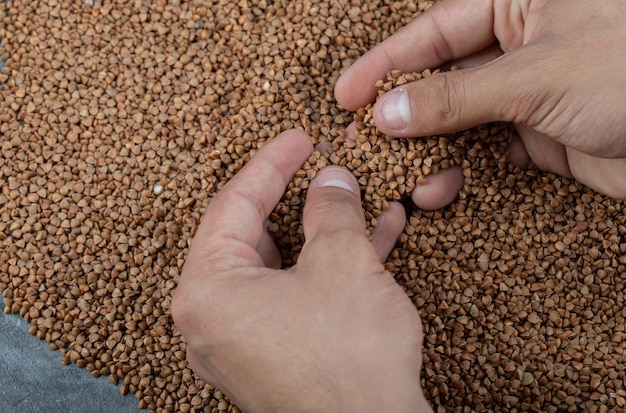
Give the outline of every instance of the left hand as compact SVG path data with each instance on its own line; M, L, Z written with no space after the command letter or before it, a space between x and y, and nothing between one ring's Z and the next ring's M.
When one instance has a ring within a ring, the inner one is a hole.
M269 268L280 264L276 248L263 225L295 173L313 151L310 139L302 132L288 131L267 144L224 188L208 206L193 242L172 303L172 317L188 343L187 355L190 366L199 377L223 391L240 407L248 412L387 411L401 412L430 411L420 386L423 335L418 311L381 263L392 248L405 223L403 207L393 203L374 232L372 243L367 239L357 180L345 168L333 167L323 168L308 188L303 223L306 240L296 266L286 270Z

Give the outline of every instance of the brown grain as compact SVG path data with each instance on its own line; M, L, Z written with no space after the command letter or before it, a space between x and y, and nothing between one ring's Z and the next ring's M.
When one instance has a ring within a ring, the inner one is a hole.
M295 262L302 242L301 215L308 183L325 164L343 164L359 175L368 222L371 227L390 200L407 201L410 191L439 169L460 164L466 180L460 198L447 208L429 213L408 205L408 225L385 264L422 314L425 336L423 383L427 396L438 411L622 411L626 403L624 296L626 272L626 226L623 203L608 199L571 180L531 169L522 172L503 162L511 129L504 125L485 125L456 134L415 140L393 140L379 134L371 123L371 106L357 112L357 141L347 141L342 134L354 116L340 109L333 100L333 85L341 73L358 57L433 4L429 1L225 1L87 2L59 0L36 2L18 0L0 4L0 56L8 65L0 71L0 243L0 285L6 312L18 313L32 324L31 332L63 355L63 364L74 363L136 395L140 406L158 412L240 411L218 390L197 380L185 362L186 345L169 316L170 299L200 217L211 197L269 140L285 129L297 127L310 134L315 144L329 142L333 150L314 154L297 174L271 217L271 228L288 264ZM379 85L383 93L395 84L437 73L393 73Z

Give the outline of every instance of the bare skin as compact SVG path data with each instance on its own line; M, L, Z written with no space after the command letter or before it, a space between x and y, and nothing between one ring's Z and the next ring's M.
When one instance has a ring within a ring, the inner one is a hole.
M296 267L279 271L280 259L270 236L264 230L264 223L291 178L313 150L309 139L302 132L288 131L266 145L211 202L194 239L172 305L172 318L188 342L187 358L200 378L220 388L246 412L388 411L399 412L431 412L420 387L423 336L419 314L382 264L405 224L402 206L393 203L370 242L367 237L356 181L345 169L330 167L321 171L308 190L303 223L306 241ZM488 0L444 0L373 50L347 71L336 86L337 99L345 108L356 109L375 99L374 82L392 68L411 72L453 61L464 70L432 76L388 94L376 104L376 123L383 132L400 137L420 136L457 130L492 121L515 122L521 137L516 143L517 162L524 162L526 153L538 166L576 179L615 198L626 198L625 67L626 27L622 21L626 8L624 1L546 0L540 1ZM445 205L453 195L454 172L433 179L436 184L422 190L416 201ZM396 106L386 106L395 95Z
M272 239L264 234L263 224L283 193L288 182L313 150L309 139L303 132L288 131L265 146L219 194L208 206L191 248L172 303L174 321L188 342L187 357L195 373L227 394L246 412L390 411L399 412L431 411L420 386L423 335L419 315L413 304L382 264L405 224L404 209L398 204L393 204L375 233L373 243L366 236L357 180L346 168L330 167L322 170L308 189L303 223L306 241L296 266L286 271L267 267L266 263L278 264Z
M460 130L491 121L505 121L514 123L521 139L512 150L515 163L524 163L527 154L539 168L574 178L598 191L615 198L626 199L626 79L625 26L626 3L620 0L593 2L582 0L480 0L468 2L463 0L443 0L359 59L338 81L335 91L338 102L352 111L375 99L374 82L390 70L417 71L447 63L457 63L463 70L439 74L396 89L383 97L375 105L375 123L383 132L396 137L417 137ZM450 187L448 192L458 190L448 178L436 186Z

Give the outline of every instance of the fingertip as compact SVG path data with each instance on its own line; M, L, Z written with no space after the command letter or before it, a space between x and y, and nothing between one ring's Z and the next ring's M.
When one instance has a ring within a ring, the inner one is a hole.
M351 122L344 132L344 137L348 140L355 141L357 140L356 135L356 130L357 126L355 122Z
M410 125L416 121L413 117L415 111L413 110L408 91L405 87L400 86L393 89L378 99L374 107L373 116L375 125L384 133L394 136L404 136L407 129Z
M256 249L257 252L262 259L266 267L269 268L277 269L281 268L282 262L281 256L279 251L272 237L266 229L265 229L262 234L260 242ZM268 224L266 221L266 227Z
M377 252L381 262L385 261L389 254L395 246L398 238L404 229L406 224L406 215L405 210L401 203L397 202L389 202L389 209L383 212L381 216L377 218L378 224L372 232L372 244Z
M502 103L513 102L516 98L514 84L520 80L513 79L507 83L503 78L510 74L495 76L494 73L508 70L505 66L510 64L510 60L499 59L497 63L466 69L435 73L416 81L398 86L378 98L373 109L373 117L376 127L383 133L393 137L419 137L447 133L451 133L494 121L511 121L512 111L508 105Z
M340 106L350 111L355 111L360 108L375 100L377 92L375 85L376 81L382 76L374 73L370 69L371 63L368 62L369 58L369 54L365 54L344 72L340 77L335 84L334 91L335 98Z
M311 182L310 189L315 189L325 187L332 187L344 189L360 197L360 190L358 182L355 176L347 169L339 166L332 165L324 168L319 171L313 181Z
M365 220L360 198L360 190L357 179L348 169L337 166L327 166L319 171L317 175L310 184L306 196L306 200L303 213L303 225L305 238L307 243L318 236L324 234L328 235L342 232L351 236L358 233L365 238ZM338 242L341 240L334 240L331 242Z
M286 131L282 132L273 140L270 142L279 141L287 141L295 146L294 150L296 149L302 152L307 152L309 155L313 150L314 148L312 140L307 133L299 129L291 129Z
M346 78L350 76L350 69L348 68L339 78L336 82L334 86L334 95L337 102L340 106L348 110L352 110L349 99L347 98L348 94L346 92L346 87L345 85L347 81Z
M455 166L450 168L442 170L435 174L427 176L425 184L417 185L412 193L411 197L415 205L424 210L433 210L442 208L453 202L458 197L459 191L463 188L464 178L462 170L460 166Z
M332 143L328 141L323 141L325 142L321 142L316 145L315 144L314 150L318 152L323 153L331 152L332 150Z
M305 132L296 129L283 132L270 141L265 142L251 159L219 192L205 211L201 224L195 236L210 239L216 237L236 239L256 249L261 239L263 222L275 207L296 172L308 158L313 150L312 141Z
M518 136L514 136L509 146L509 151L507 157L507 161L512 164L523 169L527 168L530 161L530 158L522 140Z

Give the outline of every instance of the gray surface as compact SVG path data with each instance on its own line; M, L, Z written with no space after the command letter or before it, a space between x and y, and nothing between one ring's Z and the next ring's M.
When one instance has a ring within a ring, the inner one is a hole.
M0 294L0 413L10 412L25 413L141 413L148 412L137 407L138 400L132 395L121 396L118 387L110 383L106 377L95 378L88 372L73 365L65 366L61 365L61 356L59 352L49 350L47 342L41 341L28 333L29 324L18 316L4 314L3 298ZM0 58L0 70L6 64Z
M20 316L3 314L4 304L0 308L0 413L10 412L27 413L131 413L148 412L137 407L138 400L132 395L122 396L118 387L113 385L104 377L96 379L88 372L73 365L65 366L61 365L61 354L57 351L49 351L47 342L41 341L28 333L29 325ZM0 305L4 301L0 295Z

